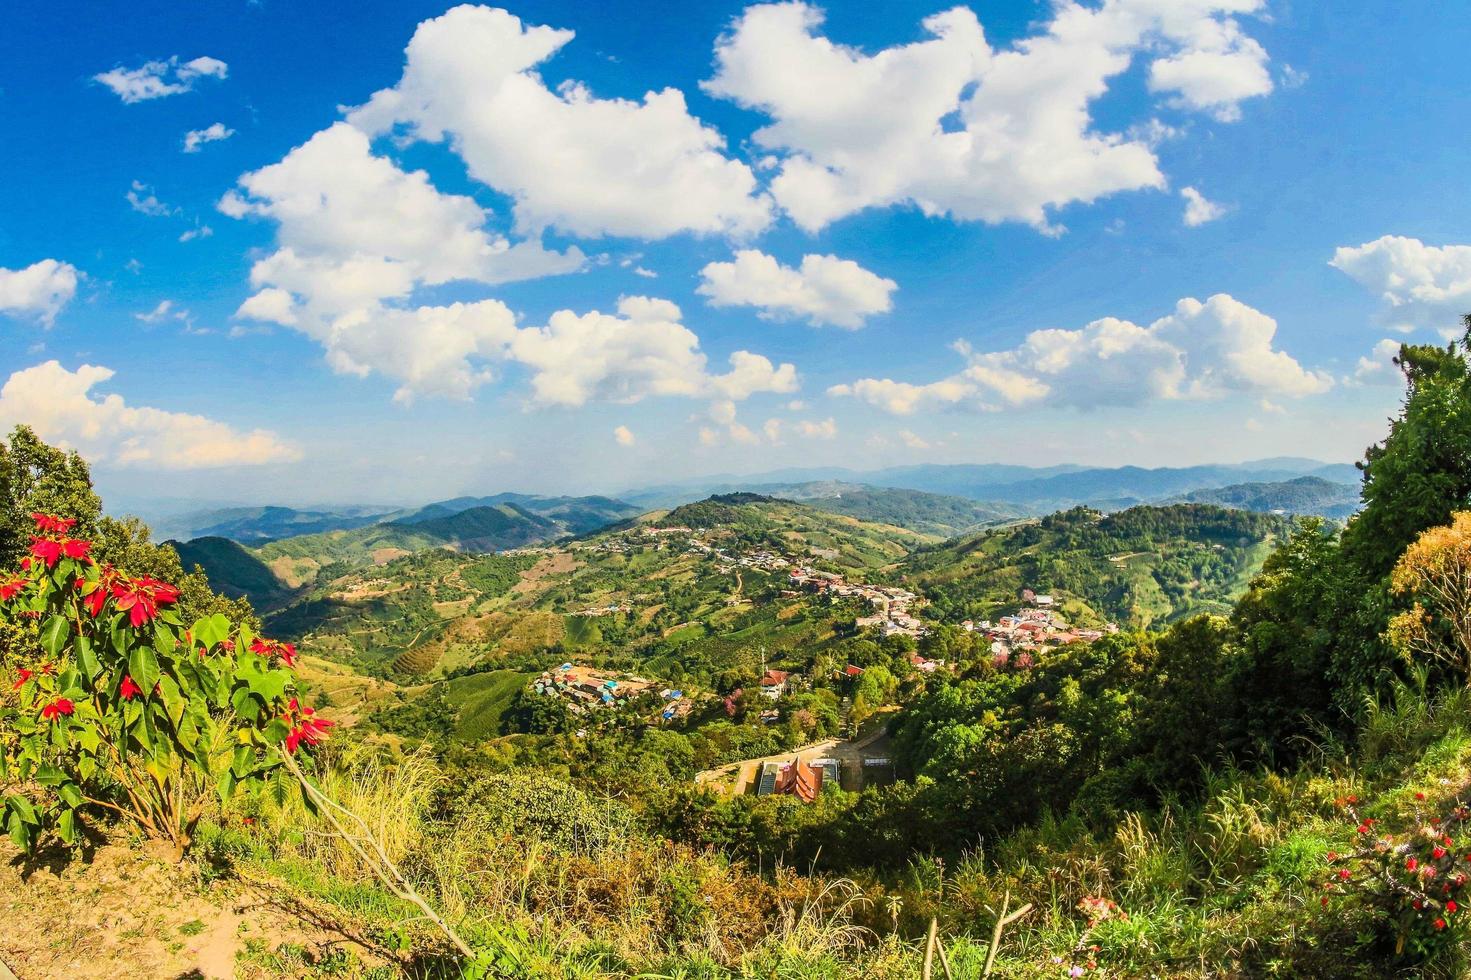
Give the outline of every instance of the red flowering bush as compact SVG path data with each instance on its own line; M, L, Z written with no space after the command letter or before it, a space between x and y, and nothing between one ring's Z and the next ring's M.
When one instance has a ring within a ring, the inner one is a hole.
M1347 853L1328 852L1326 856L1332 870L1323 887L1322 906L1330 908L1335 899L1357 892L1385 914L1394 927L1395 954L1403 954L1407 947L1419 956L1428 955L1443 945L1459 941L1465 931L1464 903L1471 900L1465 889L1471 881L1471 858L1464 826L1471 817L1471 808L1458 800L1448 816L1435 817L1419 812L1425 794L1416 792L1415 829L1398 839L1392 834L1380 832L1376 819L1360 816L1357 797L1349 796L1336 801L1343 815L1353 822L1357 844Z
M320 743L332 724L299 703L294 691L294 647L255 636L251 628L216 613L185 626L173 608L180 597L174 585L98 564L90 555L90 542L69 537L75 522L37 513L31 545L16 574L0 574L0 619L32 626L36 639L7 664L14 678L0 705L0 776L23 790L6 796L3 826L18 845L30 849L43 829L53 830L67 843L77 840L85 815L103 810L119 815L182 855L209 800L271 785L281 794L292 778L283 767L283 756Z

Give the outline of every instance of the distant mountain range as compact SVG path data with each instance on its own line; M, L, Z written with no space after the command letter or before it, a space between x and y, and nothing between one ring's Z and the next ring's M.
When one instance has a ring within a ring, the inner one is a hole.
M630 490L619 495L621 499L650 508L673 506L710 495L744 490L775 495L790 495L795 489L829 483L918 491L968 499L999 513L1015 507L1036 515L1083 504L1106 510L1119 510L1142 503L1161 501L1198 491L1247 484L1279 483L1310 476L1336 484L1357 486L1360 472L1351 464L1326 464L1318 460L1284 457L1241 463L1150 469L1138 467L1096 468L1065 466L1034 468L1010 464L931 464L866 471L837 468L774 471L741 477L722 477Z
M566 497L504 493L483 497L458 497L415 508L397 509L364 506L314 510L300 510L281 506L239 507L202 511L171 518L154 528L157 536L181 540L218 536L250 545L259 545L280 539L365 528L382 524L420 524L450 517L473 509L511 506L536 518L544 518L556 527L548 531L552 536L584 534L640 513L645 509L603 496Z

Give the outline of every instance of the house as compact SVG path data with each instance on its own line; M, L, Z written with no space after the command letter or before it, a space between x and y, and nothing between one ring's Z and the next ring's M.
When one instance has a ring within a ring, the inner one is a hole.
M844 668L843 673L847 678L855 678L863 674L864 672L863 668L850 664Z
M789 764L765 763L757 795L792 795L805 803L815 802L820 793L827 774L825 769L813 763L804 763L799 757ZM777 770L770 782L770 788L766 794L760 792L767 784L768 770L773 767Z
M789 672L769 668L759 681L762 695L773 700L780 698L787 690Z

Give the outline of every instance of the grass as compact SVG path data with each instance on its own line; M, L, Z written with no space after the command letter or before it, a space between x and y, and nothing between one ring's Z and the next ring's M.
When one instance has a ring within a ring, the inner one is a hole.
M502 715L509 707L515 694L526 686L534 675L510 670L499 670L469 675L446 682L447 699L460 710L458 734L469 741L493 737L499 734Z

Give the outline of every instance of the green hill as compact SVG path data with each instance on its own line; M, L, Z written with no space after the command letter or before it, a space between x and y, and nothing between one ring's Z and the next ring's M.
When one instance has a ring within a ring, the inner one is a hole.
M186 542L170 541L164 543L175 550L186 569L198 566L204 570L212 588L232 598L247 597L258 610L269 609L286 598L291 592L261 559L237 542L228 538L211 536L196 538Z
M412 522L387 522L350 530L339 530L281 539L261 546L259 553L268 563L282 558L315 561L319 566L341 561L350 564L379 563L422 550L447 547L468 552L487 553L539 544L567 535L567 531L553 520L528 512L512 503L492 506L482 506Z
M964 498L904 489L867 486L858 484L821 483L801 485L778 492L782 496L789 497L811 507L868 521L888 524L929 535L952 537L984 526L1002 523L1030 515L1028 511L1015 505L980 502Z
M1352 515L1360 507L1359 488L1355 485L1334 482L1311 475L1292 480L1267 483L1244 483L1215 489L1195 491L1177 498L1179 502L1213 504L1221 506L1263 512L1278 512L1302 515L1312 515L1342 519Z
M1023 525L985 532L917 552L901 565L898 576L932 601L934 614L949 620L988 618L1014 607L1022 588L1053 594L1082 605L1074 613L1136 626L1167 622L1193 612L1226 612L1275 544L1292 526L1287 518L1203 505L1175 505L1162 507L1143 506L1107 515L1081 507Z

